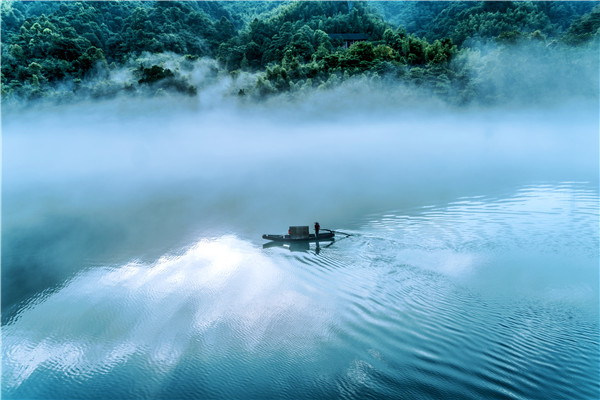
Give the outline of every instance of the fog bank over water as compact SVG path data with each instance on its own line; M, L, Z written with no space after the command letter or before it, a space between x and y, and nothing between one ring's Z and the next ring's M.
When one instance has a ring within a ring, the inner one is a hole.
M88 178L117 177L111 184L121 181L170 183L190 179L213 179L266 172L276 179L298 167L321 170L321 175L341 167L353 169L358 163L364 170L368 165L387 166L400 163L421 168L443 165L451 170L462 165L447 163L462 152L473 158L492 156L509 168L506 157L534 164L543 169L554 168L567 169L594 160L595 150L588 146L598 125L598 99L574 99L553 107L501 108L470 108L459 110L445 106L435 100L397 104L393 92L367 88L357 83L322 93L309 93L303 98L287 98L258 103L235 100L222 100L209 107L203 99L159 99L135 101L126 98L109 101L60 106L51 106L17 112L7 109L2 122L5 150L5 172L9 190L35 183L56 183L82 180L94 185ZM573 157L571 150L582 150L582 157Z

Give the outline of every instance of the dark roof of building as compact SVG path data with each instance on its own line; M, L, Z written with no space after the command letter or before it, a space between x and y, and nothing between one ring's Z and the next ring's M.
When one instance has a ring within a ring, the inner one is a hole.
M328 34L328 36L332 39L353 40L367 40L368 38L366 34L362 33L346 33L342 34L334 33L332 34Z

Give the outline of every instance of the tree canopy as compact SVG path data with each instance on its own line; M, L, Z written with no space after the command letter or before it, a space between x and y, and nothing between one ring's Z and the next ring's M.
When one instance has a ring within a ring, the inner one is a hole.
M189 95L196 94L196 88L187 80L185 72L191 62L202 58L215 59L220 74L236 76L243 71L259 75L254 84L241 88L240 93L262 95L291 91L301 86L326 87L355 75L385 76L431 87L442 93L472 92L473 83L460 61L464 54L479 45L489 43L501 46L512 46L525 42L536 43L542 53L570 46L597 46L600 26L600 7L597 2L364 2L262 1L258 2L170 1L113 1L83 2L63 1L33 2L3 1L1 5L2 51L2 95L4 100L18 97L32 99L49 95L57 84L70 84L74 91L88 79L109 80L112 72L126 68L132 78L119 85L109 81L114 90L138 91L158 86ZM155 64L148 55L168 54L180 57L177 68L164 63ZM332 34L362 34L366 39L349 45Z

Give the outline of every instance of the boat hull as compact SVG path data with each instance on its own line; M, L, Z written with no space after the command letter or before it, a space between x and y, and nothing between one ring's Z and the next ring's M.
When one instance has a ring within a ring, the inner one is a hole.
M317 236L314 234L309 234L308 238L291 238L290 235L275 235L265 234L261 237L264 239L276 242L293 243L307 242L326 241L330 241L334 240L334 236L335 236L334 232L324 232L326 233L321 233Z

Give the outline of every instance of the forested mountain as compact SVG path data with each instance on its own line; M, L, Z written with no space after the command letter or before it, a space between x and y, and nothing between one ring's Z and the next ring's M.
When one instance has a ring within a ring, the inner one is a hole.
M306 2L242 2L193 1L173 2L104 1L94 2L53 1L37 2L2 1L1 8L2 47L2 97L4 101L50 97L113 96L121 92L137 93L178 92L194 96L198 91L198 62L203 61L203 76L239 78L242 74L252 74L253 79L240 80L233 92L242 95L265 96L306 87L330 87L353 76L386 77L430 88L439 94L467 102L478 89L478 82L466 68L464 60L474 55L473 50L487 44L506 47L526 44L536 46L540 58L578 46L598 46L600 23L598 2ZM362 39L352 45L332 34L359 34Z
M558 1L518 2L502 1L480 2L430 1L412 1L406 2L374 1L369 3L382 14L387 22L393 26L403 26L407 32L431 40L446 37L450 38L457 44L461 44L466 38L493 39L503 32L516 31L521 33L539 30L547 35L560 36L570 25L577 18L592 11L597 3L581 1Z

